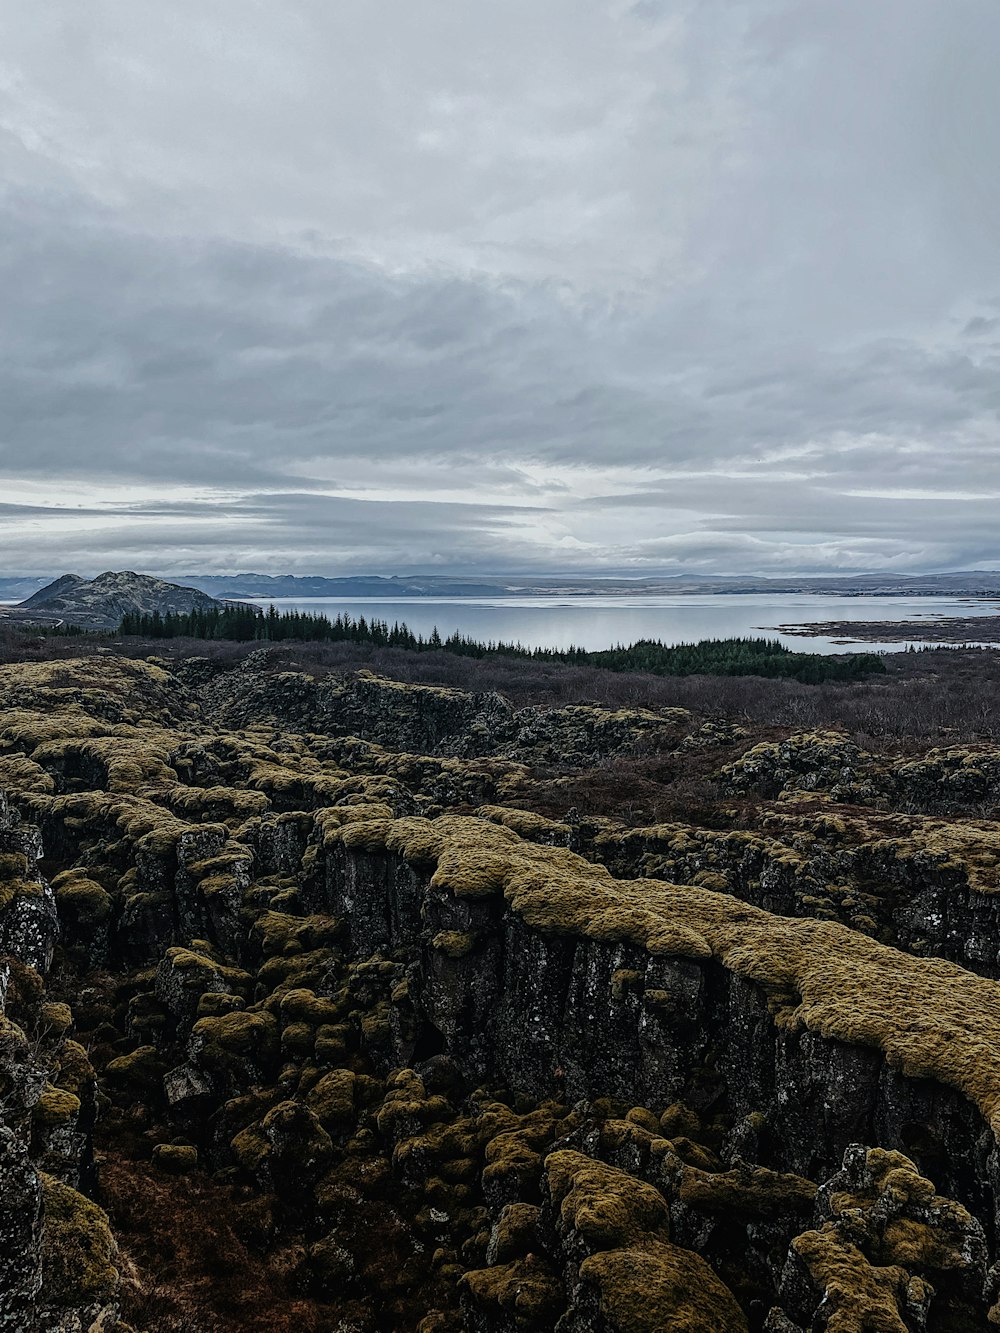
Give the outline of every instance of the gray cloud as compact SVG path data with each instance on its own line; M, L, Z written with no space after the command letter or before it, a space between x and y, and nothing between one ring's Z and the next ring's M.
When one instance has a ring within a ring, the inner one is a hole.
M533 566L516 531L543 518L548 511L535 507L351 499L320 494L260 493L228 500L179 500L71 511L84 520L69 528L64 519L66 511L38 506L10 506L32 520L31 531L39 545L63 551L67 562L89 569L102 562L120 566L134 564L180 572L186 569L225 570L231 566L231 551L239 552L239 567L259 569L278 557L281 569L303 573L314 567L311 552L321 549L336 566L351 570L416 565L429 569L470 568L519 569ZM3 524L0 510L0 556L10 567L24 544L23 531Z
M975 316L969 319L962 330L963 336L970 337L988 336L1000 329L1000 319L981 316Z
M739 7L681 1L481 7L296 3L281 14L227 0L80 8L59 0L12 14L0 68L0 403L0 553L8 569L129 564L170 572L247 567L335 572L340 568L854 568L997 564L989 517L1000 491L1000 337L995 287L1000 91L992 72L1000 15L992 0L968 0L961 23L933 0L751 0Z

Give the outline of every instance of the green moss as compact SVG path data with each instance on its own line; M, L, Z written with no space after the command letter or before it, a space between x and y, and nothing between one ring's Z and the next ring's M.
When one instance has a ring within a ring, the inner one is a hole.
M243 1130L231 1140L231 1148L238 1163L248 1172L255 1174L270 1154L270 1146L258 1126L254 1125Z
M188 1144L170 1144L157 1144L152 1151L152 1161L159 1169L169 1174L177 1175L186 1173L194 1168L198 1162L198 1151L195 1146Z
M332 1295L340 1294L344 1284L355 1272L355 1264L351 1255L336 1241L335 1236L331 1235L311 1245L308 1252L309 1263L322 1289Z
M558 1207L563 1225L579 1232L591 1248L600 1249L623 1246L648 1233L659 1234L665 1239L669 1233L669 1209L663 1196L653 1187L618 1169L569 1149L551 1153L544 1164L553 1203Z
M213 972L217 965L212 959L190 949L182 947L174 947L166 949L165 960L171 969L180 974L187 974L182 984L188 984L187 976L191 977L192 983L196 983L204 974Z
M308 990L321 983L327 974L330 963L330 948L319 948L308 952L290 953L270 958L257 972L258 979L270 993L281 986Z
M790 1213L811 1213L818 1188L813 1182L793 1174L780 1173L761 1167L745 1165L726 1172L711 1172L689 1166L683 1167L678 1194L684 1203L699 1210L729 1214L739 1212L768 1216L786 1216Z
M44 1223L42 1239L43 1289L47 1303L63 1307L80 1307L112 1301L118 1288L117 1249L106 1214L93 1202L61 1182L43 1173Z
M265 1011L231 1012L230 1013L198 1019L193 1028L193 1035L196 1039L200 1061L208 1068L227 1069L232 1067L234 1058L251 1059L260 1064L268 1064L278 1056L278 1023L273 1015Z
M650 1110L640 1107L630 1108L625 1119L647 1130L655 1136L660 1136L660 1127L659 1120Z
M114 1059L105 1067L104 1074L107 1079L129 1090L159 1091L162 1086L162 1078L167 1069L164 1062L152 1045L142 1045L132 1052Z
M432 948L453 959L463 958L473 951L477 942L476 934L469 932L447 931L440 931L432 938Z
M700 1171L717 1172L721 1169L720 1164L716 1156L702 1144L683 1136L675 1136L670 1142L673 1151L682 1162Z
M297 988L285 992L280 999L280 1010L282 1022L296 1022L307 1025L311 1030L326 1024L335 1023L344 1016L344 1006L331 998L318 996L309 988Z
M262 1120L266 1114L281 1098L280 1091L274 1087L267 1087L230 1099L224 1103L225 1123L230 1129L241 1130L251 1126L257 1121Z
M309 1055L314 1052L315 1034L315 1029L307 1023L301 1022L293 1022L283 1025L281 1032L281 1048L285 1052L301 1056Z
M352 1043L353 1030L349 1024L339 1024L337 1025L323 1025L316 1030L313 1050L317 1061L327 1064L339 1062L347 1053Z
M376 1116L377 1129L388 1139L398 1139L410 1136L421 1127L429 1125L450 1115L452 1109L446 1098L439 1095L428 1096L423 1081L413 1070L404 1069L389 1077L385 1099Z
M895 1265L880 1267L873 1265L856 1246L842 1236L836 1224L828 1223L818 1230L808 1231L792 1240L792 1249L805 1266L818 1290L823 1293L828 1333L852 1333L859 1329L872 1329L882 1333L907 1333L908 1326L902 1315L908 1304L907 1298L915 1283L926 1290L919 1279L912 1278L905 1268Z
M307 1104L327 1131L343 1132L353 1128L356 1122L355 1095L357 1075L351 1070L335 1070L321 1077L306 1096Z
M301 917L275 910L266 910L257 917L252 926L251 938L259 944L263 957L267 959L288 952L302 952L306 947L302 937L303 921Z
M571 826L565 823L552 820L531 811L501 806L487 805L479 808L476 813L478 817L500 824L511 829L527 841L540 841L548 839L555 843L563 842L572 832Z
M618 969L612 974L611 985L612 997L617 1001L621 1001L629 991L641 987L643 977L641 973L632 969Z
M81 1107L80 1099L73 1093L47 1083L34 1107L32 1117L35 1126L44 1129L51 1129L74 1121L79 1114Z
M626 1147L638 1152L642 1161L661 1146L665 1150L669 1144L659 1134L658 1130L651 1130L647 1123L638 1123L631 1119L612 1117L601 1121L599 1132L599 1140L602 1153L614 1153Z
M199 818L209 817L218 820L243 820L269 810L270 802L262 792L217 786L209 788L180 787L168 794L172 809L183 815Z
M513 1262L466 1273L459 1283L477 1304L487 1307L494 1306L516 1319L522 1328L553 1328L565 1304L563 1286L549 1265L538 1256L530 1256Z
M482 1173L483 1185L506 1181L511 1178L516 1181L518 1194L534 1194L542 1169L542 1154L531 1146L523 1134L515 1131L498 1135L491 1140L486 1149L487 1164Z
M733 1295L700 1256L662 1240L646 1239L635 1245L591 1254L580 1266L580 1279L598 1289L601 1310L607 1320L609 1333L662 1333L668 1329L694 1333L746 1333L747 1322Z
M58 1073L55 1080L56 1086L76 1095L87 1085L93 1083L95 1079L94 1069L83 1046L72 1040L67 1040L62 1044L58 1059Z
M131 1036L139 1038L145 1036L155 1041L157 1035L164 1031L167 1026L169 1018L168 1012L153 993L141 992L133 997L128 1006L127 1028Z
M39 1016L39 1027L47 1034L53 1034L59 1036L66 1034L73 1027L73 1015L69 1005L61 1002L53 1002L49 1001L41 1005Z
M910 957L836 923L781 917L709 890L648 880L615 880L608 872L563 849L546 848L523 842L509 829L463 816L444 816L434 821L407 819L363 826L362 844L395 851L418 864L436 864L431 884L435 890L476 897L503 893L514 911L533 929L636 944L651 954L713 960L782 999L775 1016L786 1026L799 1026L846 1043L881 1049L889 1063L909 1077L933 1079L958 1089L975 1102L1000 1136L1000 1010L995 983L949 963Z
M0 882L0 910L6 909L15 899L26 898L37 898L42 896L43 888L41 882L17 877Z
M392 1036L391 1026L388 1017L388 1008L387 1004L382 1004L373 1011L364 1014L360 1023L363 1039L367 1046L379 1048L388 1046L391 1042Z
M209 991L201 994L198 1000L196 1018L214 1017L242 1010L246 1004L242 997L225 992L217 992Z
M243 1131L232 1140L232 1149L240 1165L254 1174L265 1172L272 1177L277 1189L292 1190L306 1181L311 1183L318 1179L333 1155L332 1141L316 1115L307 1105L286 1099L270 1109L260 1123Z
M494 1228L491 1243L495 1263L504 1263L517 1257L540 1249L538 1228L540 1209L535 1205L519 1202L506 1205L501 1211Z
M920 1270L937 1269L953 1273L969 1267L968 1239L972 1218L961 1204L937 1195L932 1182L920 1174L913 1162L901 1153L878 1149L866 1151L862 1187L831 1193L829 1200L830 1221L842 1224L840 1230L845 1239L856 1239L860 1219L872 1218L874 1235L879 1236L875 1256L890 1265Z
M25 793L29 792L47 794L55 791L55 782L51 775L35 761L21 754L0 755L0 789L9 792Z
M24 880L28 875L30 869L27 856L19 852L0 853L0 881Z
M709 890L723 893L728 891L730 887L729 881L726 875L722 872L703 870L694 875L692 883Z
M70 870L55 877L52 882L60 914L80 926L95 926L109 919L112 909L112 898L100 884L76 870Z
M168 948L157 969L156 978L156 994L173 1009L178 990L191 996L228 990L246 995L252 987L252 977L241 969L218 963L212 955L214 951L206 942L196 940L191 948L179 947Z

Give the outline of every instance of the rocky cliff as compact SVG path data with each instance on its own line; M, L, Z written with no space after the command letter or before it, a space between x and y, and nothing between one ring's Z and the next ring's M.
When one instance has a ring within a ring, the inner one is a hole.
M622 1333L644 1330L973 1330L1000 1321L997 1251L1000 1222L1000 988L997 978L997 825L984 816L981 781L953 782L964 767L988 782L1000 759L984 749L901 759L858 752L833 778L835 737L758 741L674 710L514 709L501 697L403 686L368 675L333 681L270 671L265 657L235 671L94 658L0 668L0 1238L0 1329L39 1330L445 1330ZM529 808L534 790L572 783L653 749L665 767L716 763L719 797L711 822L632 827L576 809L557 820ZM890 808L909 779L909 812Z

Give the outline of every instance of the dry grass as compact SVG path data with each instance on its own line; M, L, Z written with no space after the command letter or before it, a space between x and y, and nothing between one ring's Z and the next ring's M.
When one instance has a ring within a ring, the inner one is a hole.
M302 1294L302 1254L292 1243L274 1250L267 1241L264 1214L229 1187L216 1187L200 1171L183 1177L166 1176L147 1164L109 1155L100 1166L101 1202L108 1212L124 1250L126 1281L123 1291L123 1317L138 1330L161 1333L323 1333L334 1325L337 1311Z

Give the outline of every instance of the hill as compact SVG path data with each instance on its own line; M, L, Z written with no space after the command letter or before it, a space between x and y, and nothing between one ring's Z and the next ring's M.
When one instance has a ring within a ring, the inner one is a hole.
M126 614L189 614L195 610L221 609L222 604L201 590L167 582L155 577L128 571L106 571L90 581L72 573L64 575L31 595L7 613L8 617L45 624L66 623L89 629L115 628Z

